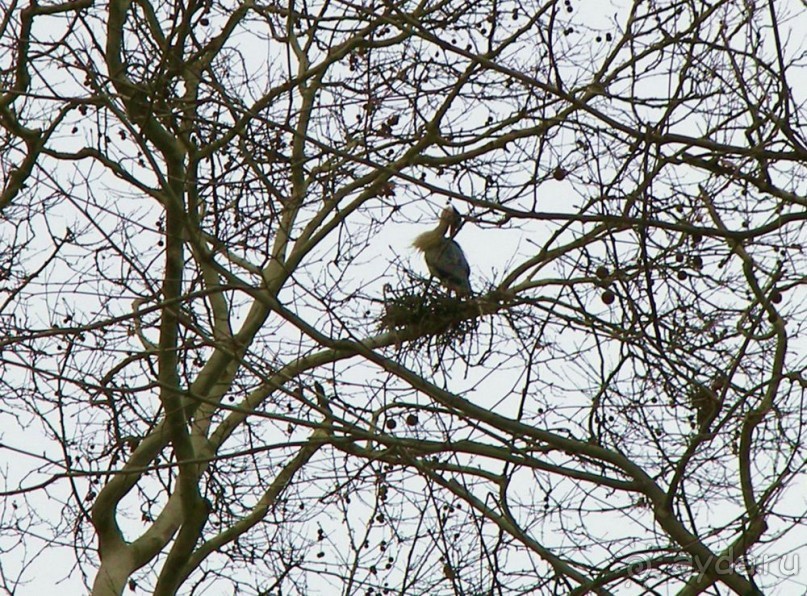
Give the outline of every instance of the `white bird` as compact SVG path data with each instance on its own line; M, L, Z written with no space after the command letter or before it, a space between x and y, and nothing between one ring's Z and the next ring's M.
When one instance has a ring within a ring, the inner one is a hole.
M472 292L469 280L470 267L460 246L453 239L461 224L461 215L454 207L446 207L442 212L437 227L430 231L420 234L414 241L412 246L423 253L426 263L431 274L439 279L444 286L462 296L467 296ZM445 237L448 231L450 236Z

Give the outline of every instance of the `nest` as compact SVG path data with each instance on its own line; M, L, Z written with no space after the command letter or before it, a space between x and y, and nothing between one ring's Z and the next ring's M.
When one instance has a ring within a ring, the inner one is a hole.
M453 296L438 286L437 282L414 278L408 286L396 288L385 287L384 311L379 321L380 329L387 331L396 331L416 342L421 338L427 342L431 339L439 338L438 344L449 344L460 343L467 337L475 332L479 325L480 305L474 298Z

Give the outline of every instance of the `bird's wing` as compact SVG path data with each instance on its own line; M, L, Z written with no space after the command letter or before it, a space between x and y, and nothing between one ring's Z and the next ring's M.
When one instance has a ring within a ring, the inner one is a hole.
M442 280L463 288L469 287L469 279L470 268L461 248L454 240L446 239L441 249L425 255L428 266L433 275L434 275Z
M470 267L462 250L458 243L453 240L448 240L443 252L447 253L447 258L451 264L463 273L465 278L469 277L470 271Z

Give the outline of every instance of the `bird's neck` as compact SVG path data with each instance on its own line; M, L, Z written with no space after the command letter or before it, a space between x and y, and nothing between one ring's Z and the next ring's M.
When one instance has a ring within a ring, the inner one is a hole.
M416 237L412 244L417 250L424 251L442 241L448 228L448 223L441 221L435 229L423 233Z

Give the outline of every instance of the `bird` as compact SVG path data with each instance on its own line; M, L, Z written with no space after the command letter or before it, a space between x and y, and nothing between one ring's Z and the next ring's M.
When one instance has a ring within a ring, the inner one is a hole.
M715 419L723 405L722 400L722 390L726 385L728 378L724 375L718 375L712 382L708 388L705 386L698 386L691 392L690 397L691 404L696 410L698 427L705 431L711 422Z
M458 232L462 222L460 213L454 207L448 206L441 213L438 225L432 230L421 234L413 241L412 246L423 253L429 271L435 277L450 291L456 292L458 296L465 296L470 295L472 291L469 279L470 268L462 249L452 237ZM450 236L445 237L448 231Z

